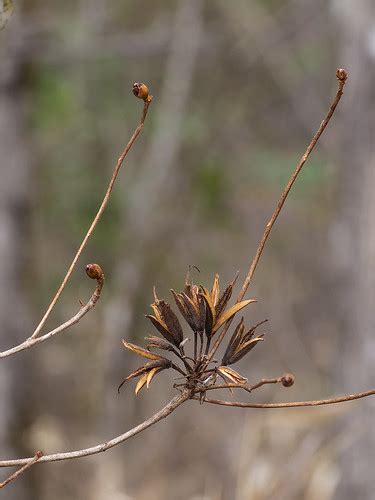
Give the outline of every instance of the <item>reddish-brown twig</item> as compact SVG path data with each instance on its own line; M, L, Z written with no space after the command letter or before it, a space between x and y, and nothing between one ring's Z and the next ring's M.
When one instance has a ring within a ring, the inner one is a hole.
M43 455L42 451L37 451L35 455L35 456L30 459L28 459L28 462L2 482L0 482L0 489L4 487L12 481L18 477L31 467L40 460Z
M267 409L271 408L275 409L279 408L306 407L326 405L347 402L375 395L375 389L373 389L368 391L347 395L335 398L306 401L289 402L279 403L246 403L234 401L235 402L213 399L205 398L203 402L232 407L248 408Z
M149 106L152 100L152 96L148 96L144 101L143 113L139 124L130 139L118 160L101 204L87 232L74 257L62 282L46 312L30 338L33 339L37 337L62 293L72 274L77 262L102 215L107 205L114 185L124 160L132 146L141 132L146 118ZM137 86L141 84L133 84Z
M334 113L343 93L343 88L347 79L347 72L343 69L336 70L336 76L338 80L338 89L333 101L326 116L320 125L312 140L301 158L297 167L290 178L270 219L266 225L254 257L252 261L247 275L242 286L242 288L237 298L236 302L240 302L243 298L247 290L252 279L261 256L268 238L275 223L282 209L288 195L297 178L308 158L328 124ZM209 361L217 350L228 330L232 320L228 320L221 333L217 339L208 357Z

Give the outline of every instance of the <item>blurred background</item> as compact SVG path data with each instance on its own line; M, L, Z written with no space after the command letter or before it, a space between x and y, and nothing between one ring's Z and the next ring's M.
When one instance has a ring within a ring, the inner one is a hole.
M98 207L116 161L140 117L142 105L130 92L134 81L146 81L154 97L144 132L127 158L108 207L70 283L46 325L45 332L70 318L94 288L83 269L88 262L100 262L108 278L99 304L78 325L59 337L0 362L0 437L1 459L32 455L38 448L49 454L89 446L118 435L151 415L173 396L171 375L164 373L136 398L131 381L118 396L117 385L140 361L123 350L121 338L142 344L152 331L146 318L155 283L160 297L171 299L169 288L181 289L189 264L200 267L193 279L209 286L216 271L224 284L239 270L243 279L264 228L284 185L327 110L336 89L335 68L344 66L350 74L341 105L295 186L273 232L248 295L259 300L246 314L248 325L269 317L266 340L237 366L250 382L292 371L297 384L289 390L276 386L260 390L251 399L265 402L320 398L374 388L375 334L374 294L375 290L375 153L374 149L375 5L371 0L209 0L110 1L94 0L14 0L14 13L0 32L0 294L1 350L26 339L40 320ZM369 399L338 406L281 410L243 410L188 403L155 427L107 453L79 460L36 466L4 491L4 498L22 500L72 499L153 500L373 499L375 495L374 460L375 455L374 402Z

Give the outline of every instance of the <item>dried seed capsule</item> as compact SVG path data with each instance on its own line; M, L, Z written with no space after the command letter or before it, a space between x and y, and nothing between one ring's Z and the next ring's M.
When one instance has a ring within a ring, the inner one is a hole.
M149 96L149 90L147 86L143 83L137 83L137 82L133 84L133 92L135 96L145 101L148 100Z
M284 387L291 387L294 383L295 379L293 374L289 373L285 373L281 378L281 382Z
M103 277L103 272L101 268L98 264L94 263L91 264L88 264L86 267L86 273L91 279L95 279L97 280Z

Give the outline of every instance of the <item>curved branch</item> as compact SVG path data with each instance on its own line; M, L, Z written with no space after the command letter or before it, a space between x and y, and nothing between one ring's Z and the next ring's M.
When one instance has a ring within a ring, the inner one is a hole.
M326 128L335 111L338 104L343 94L343 89L347 79L347 72L343 69L336 70L336 76L338 80L338 89L333 101L326 116L321 123L318 129L299 162L283 191L276 207L270 219L266 225L254 257L252 261L247 275L245 279L241 290L236 300L237 303L242 300L247 290L252 279L261 256L268 238L275 223L282 209L287 197L297 178L312 151L316 145L320 137ZM217 350L228 330L233 318L226 323L226 325L220 335L217 339L208 357L210 361Z
M28 462L2 482L0 484L0 489L4 487L12 481L28 470L30 468L36 463L38 462L43 455L42 451L37 451L35 455L30 460L29 458Z
M45 455L39 459L38 463L43 463L80 458L103 452L122 443L135 435L140 433L168 416L179 406L186 401L191 398L191 391L186 390L176 396L165 406L151 417L132 429L110 440L89 448L63 453L59 453L51 455ZM23 459L8 460L0 461L0 467L7 467L24 465L30 462L30 458L21 458Z
M144 84L134 84L133 91L136 95L144 100L144 104L142 116L139 124L130 139L118 160L101 204L88 230L75 255L61 284L42 319L31 336L32 339L36 338L39 334L54 307L62 293L72 274L77 262L102 215L108 202L114 185L124 160L135 141L142 131L149 107L153 97L148 95L144 97L137 93Z
M318 400L277 403L251 403L233 402L221 400L205 398L203 402L232 407L248 408L267 409L289 408L296 407L306 407L326 405L347 402L375 395L375 389L367 391L348 395L335 398ZM196 397L194 399L200 399Z
M0 358L5 358L32 347L35 345L45 341L60 333L61 333L80 321L92 308L94 308L101 295L101 293L104 283L104 275L99 266L100 272L99 274L92 279L97 279L97 285L91 297L87 303L81 307L77 314L53 330L37 338L30 337L20 344L4 351L0 352Z

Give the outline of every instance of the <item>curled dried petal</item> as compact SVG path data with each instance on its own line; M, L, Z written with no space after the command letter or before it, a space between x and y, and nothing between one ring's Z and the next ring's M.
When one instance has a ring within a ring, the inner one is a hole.
M243 308L252 303L256 302L257 301L253 299L249 299L235 304L227 310L221 315L219 316L218 320L215 324L213 329L213 333L214 333L224 324Z
M242 385L246 383L247 383L247 379L234 370L226 366L221 366L217 368L217 371L226 378L226 379L235 384Z

